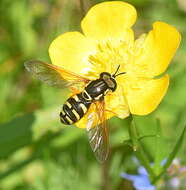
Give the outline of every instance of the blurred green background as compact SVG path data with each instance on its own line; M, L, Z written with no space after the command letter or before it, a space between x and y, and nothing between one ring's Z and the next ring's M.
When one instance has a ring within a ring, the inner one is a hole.
M126 120L121 120L115 117L109 121L110 139L111 152L108 161L102 166L96 161L88 143L85 131L74 127L64 127L59 121L58 114L62 104L68 96L68 92L46 86L26 72L23 65L24 61L35 58L45 61L50 62L48 54L48 48L53 39L63 32L70 31L80 30L80 21L91 6L102 1L98 0L0 0L0 190L65 190L69 189L88 190L109 190L132 189L131 183L121 178L119 173L124 172L135 173L137 167L132 158L133 154L131 147L127 145L128 136ZM186 4L186 0L127 0L137 8L138 14L138 20L134 27L136 37L145 32L148 32L154 21L159 20L164 21L176 27L182 34L182 40L181 45L168 70L171 77L170 87L166 96L157 110L148 116L142 117L135 117L140 136L151 136L141 139L149 159L153 162L158 149L159 162L168 156L180 134L186 121ZM183 165L186 164L185 153L186 155L186 143L185 141L177 156ZM160 120L161 126L161 130L157 129L156 122L156 118ZM157 132L160 140L157 142Z

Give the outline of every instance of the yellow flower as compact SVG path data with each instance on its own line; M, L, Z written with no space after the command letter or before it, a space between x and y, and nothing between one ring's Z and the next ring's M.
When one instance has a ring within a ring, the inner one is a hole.
M137 15L135 8L131 5L127 3L119 1L111 1L98 4L92 7L84 18L81 23L83 34L79 32L68 32L61 35L53 41L49 49L49 53L53 64L74 72L80 75L85 76L90 79L98 79L101 72L114 73L119 64L120 66L120 72L125 72L127 73L116 78L118 86L116 91L106 96L105 99L107 114L107 119L115 115L121 118L126 118L129 114L144 115L148 114L156 108L165 94L169 84L169 76L166 74L160 77L160 76L167 68L175 52L179 45L181 38L179 33L174 27L162 22L155 22L153 25L153 29L147 34L143 34L136 40L134 40L134 34L131 28L135 22ZM77 123L77 127L86 127L86 116ZM92 112L95 109L93 105L88 112Z

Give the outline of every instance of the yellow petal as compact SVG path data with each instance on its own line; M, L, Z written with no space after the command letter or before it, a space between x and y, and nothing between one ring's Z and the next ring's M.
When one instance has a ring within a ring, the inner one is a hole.
M166 75L159 79L154 79L137 81L138 85L135 87L134 87L136 84L127 85L125 88L126 88L126 95L131 114L141 115L145 115L151 113L157 107L164 96L167 90L169 83L169 77L170 76Z
M119 1L113 1L109 2L104 2L96 5L90 9L84 19L82 20L81 25L83 31L85 35L95 39L100 39L116 37L116 38L121 37L126 39L127 38L131 37L131 31L129 28L133 25L136 20L137 14L135 8L131 5L127 3Z
M144 40L140 50L140 54L136 57L135 61L137 65L142 66L141 69L145 67L145 73L150 77L156 76L162 73L166 70L178 47L181 39L180 33L176 30L176 28L165 23L161 22L155 22L153 25L153 30L149 32L149 33L145 39L144 37Z
M84 70L84 69L88 67L87 64L88 57L94 49L95 47L92 41L86 38L85 36L78 32L67 32L57 37L51 44L49 48L49 53L51 60L54 65L60 66L66 69L74 72L78 74L82 74Z
M116 116L122 119L126 118L129 114L129 109L126 101L124 95L122 88L121 89L118 83L118 86L115 92L113 93L111 93L105 96L105 103L107 112L107 116L108 114L112 114L112 116Z

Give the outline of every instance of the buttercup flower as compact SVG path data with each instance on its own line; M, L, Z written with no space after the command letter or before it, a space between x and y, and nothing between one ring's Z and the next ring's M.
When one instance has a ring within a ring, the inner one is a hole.
M118 86L116 91L107 95L105 99L107 114L107 119L115 115L121 118L126 118L129 114L144 115L148 114L156 108L165 94L169 84L169 77L166 73L163 76L159 77L167 68L175 52L179 45L181 37L178 31L173 27L163 22L155 22L153 25L153 29L147 34L143 34L136 41L134 38L134 34L131 28L134 23L135 23L137 15L135 8L131 5L127 3L119 1L112 1L108 2L103 2L92 7L84 18L81 23L83 34L79 32L68 32L61 35L54 40L50 46L49 51L50 57L53 64L64 68L92 80L99 78L99 74L102 72L114 73L120 64L120 72L125 72L127 73L116 78ZM85 115L77 124L78 127L84 127L87 120ZM91 112L95 108L93 104L88 111Z

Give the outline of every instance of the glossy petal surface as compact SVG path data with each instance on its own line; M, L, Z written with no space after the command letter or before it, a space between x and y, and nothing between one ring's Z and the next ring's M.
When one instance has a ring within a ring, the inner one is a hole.
M155 79L130 81L130 85L129 83L126 87L126 95L129 106L130 111L132 114L141 115L145 115L150 113L157 107L164 96L167 90L169 83L169 77L170 76L166 75L165 76L159 79Z
M54 65L60 66L67 70L74 72L81 75L87 67L87 63L88 57L92 52L94 52L95 47L93 42L82 34L78 32L69 32L61 35L56 38L52 43L49 48L49 52L51 60Z
M144 40L144 42L140 44L139 49L137 50L139 53L136 57L135 62L140 66L142 70L144 69L146 73L146 77L147 76L151 77L156 76L164 72L167 68L177 49L179 45L181 38L180 34L176 29L176 28L165 23L161 22L155 22L153 25L153 30L150 31L147 36Z
M98 4L94 6L90 9L85 17L82 21L81 25L83 31L86 36L96 39L96 40L108 38L125 38L129 36L130 36L131 31L129 29L134 23L136 20L137 14L135 8L131 5L127 3L119 1L112 1L110 2L106 2Z

